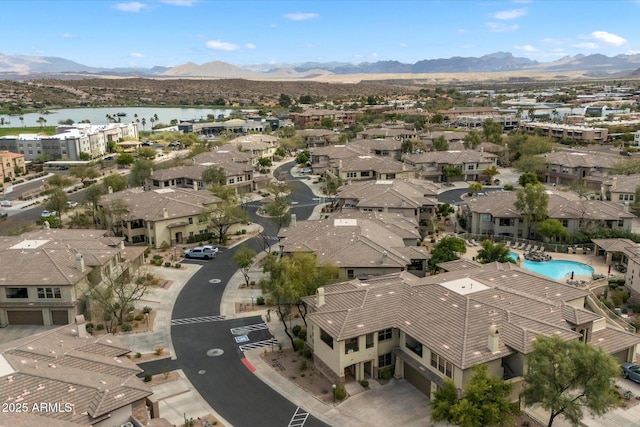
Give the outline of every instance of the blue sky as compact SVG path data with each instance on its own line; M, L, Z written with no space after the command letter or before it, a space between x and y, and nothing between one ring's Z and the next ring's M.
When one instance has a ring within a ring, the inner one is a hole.
M567 55L601 53L609 56L640 53L640 33L637 22L640 12L640 0L575 1L549 0L477 1L470 0L408 1L361 0L357 1L256 1L138 0L134 1L86 0L64 1L8 0L2 6L2 31L4 35L0 53L8 55L56 56L94 67L130 67L175 66L190 62L201 64L212 61L222 61L237 65L340 61L354 63L390 60L412 63L425 59L477 56L503 51L543 62L552 61Z

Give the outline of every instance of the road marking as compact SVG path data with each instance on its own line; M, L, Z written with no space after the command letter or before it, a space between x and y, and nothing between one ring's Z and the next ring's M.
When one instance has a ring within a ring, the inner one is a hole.
M269 338L271 339L251 343L247 344L243 344L239 346L240 351L244 352L245 351L257 348L265 347L266 346L277 343L277 340L274 338Z
M241 360L241 361L251 372L255 372L256 370L256 368L252 365L250 361L243 357Z
M268 329L268 328L267 324L263 322L263 323L254 324L235 328L231 328L230 330L233 335L245 335L253 331Z
M225 316L205 316L203 317L195 317L191 318L175 319L171 320L171 326L178 325L182 325L200 323L219 321L225 320Z
M310 414L299 407L298 407L292 417L288 425L288 427L300 427L304 426L305 423L309 415Z

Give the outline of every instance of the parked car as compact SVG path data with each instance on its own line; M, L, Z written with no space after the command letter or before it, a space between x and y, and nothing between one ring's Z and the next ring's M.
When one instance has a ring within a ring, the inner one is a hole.
M300 173L303 174L310 174L312 173L312 169L310 168L302 168L301 170L300 168Z
M0 202L0 206L5 207L11 207L12 205L12 201L10 200L3 200Z
M195 258L196 259L203 259L207 260L211 259L215 257L215 253L210 249L202 247L195 247L191 249L186 249L184 252L184 257L187 259Z
M7 212L1 211L0 214L0 220L4 220L4 219L8 218L8 216Z
M640 383L640 366L634 363L627 362L622 364L621 367L623 373L623 377L631 380L635 382Z
M52 216L54 216L58 213L56 211L52 211L44 210L41 213L41 217L44 218L48 218Z
M72 208L76 207L77 205L78 207L78 203L79 202L70 200L68 201L67 202L67 207Z
M219 248L212 245L203 245L202 247L203 249L212 251L215 254L217 254L219 250Z

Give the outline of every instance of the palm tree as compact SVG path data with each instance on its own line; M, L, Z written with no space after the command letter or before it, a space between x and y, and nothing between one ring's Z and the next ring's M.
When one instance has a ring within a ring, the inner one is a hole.
M535 121L535 108L531 107L528 111L528 117L531 121Z
M158 115L156 114L154 114L154 121L159 121Z
M155 121L156 120L152 117L151 119L150 117L151 126L153 130L153 125Z
M41 128L43 127L43 124L47 121L42 117L40 117L35 121L40 124Z
M19 119L20 120L23 127L24 127L24 117L22 116L20 116Z
M143 130L145 130L146 120L145 118L142 118L141 122L143 126Z
M4 126L5 120L5 118L0 118L0 126Z

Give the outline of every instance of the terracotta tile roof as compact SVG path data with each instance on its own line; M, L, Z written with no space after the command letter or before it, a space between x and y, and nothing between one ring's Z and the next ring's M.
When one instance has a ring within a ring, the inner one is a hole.
M581 152L561 150L556 152L541 154L536 156L543 158L547 164L553 164L573 168L595 168L599 169L606 168L610 168L620 161L620 156L617 154Z
M402 162L385 157L381 157L373 155L361 155L342 159L339 164L332 159L330 163L342 172L354 172L371 170L379 174L384 173L397 173L414 170L413 167Z
M374 181L369 181L354 183L342 186L338 190L337 198L342 199L357 199L357 208L418 208L422 206L433 206L437 205L437 187L433 183L421 180L413 179L394 179L396 180Z
M19 236L0 236L0 259L11 260L11 263L5 262L0 262L0 285L5 286L22 284L31 285L69 285L77 283L86 275L88 270L83 272L77 268L75 257L77 253L82 253L86 267L102 265L109 262L122 251L118 240L103 240L105 230L59 229L48 229L24 233ZM28 268L15 268L16 265L28 266Z
M637 335L617 329L611 328L607 328L596 331L593 331L591 335L591 343L602 348L606 352L611 354L628 348L635 344L638 345L638 340Z
M198 191L186 188L169 188L146 191L139 188L135 188L105 195L100 200L101 205L120 200L126 204L128 212L122 215L124 219L143 219L147 221L158 221L166 219L181 219L191 216L199 216L207 207L221 202L220 198L205 190ZM168 216L164 216L165 210Z
M43 413L30 419L36 425L88 425L93 424L113 411L145 398L153 393L136 375L142 371L128 359L120 356L130 351L113 336L107 335L98 338L90 336L83 338L78 337L73 325L67 325L50 331L4 344L0 346L0 354L9 364L14 372L5 371L0 378L0 397L3 401L22 402L46 402L70 404L72 409ZM57 420L66 424L56 424Z
M451 150L447 151L435 151L418 154L410 154L406 156L406 160L411 164L429 164L462 165L468 163L493 163L498 156L494 154L485 152L481 152L473 150Z

